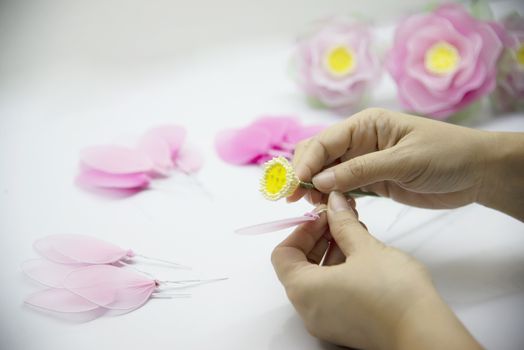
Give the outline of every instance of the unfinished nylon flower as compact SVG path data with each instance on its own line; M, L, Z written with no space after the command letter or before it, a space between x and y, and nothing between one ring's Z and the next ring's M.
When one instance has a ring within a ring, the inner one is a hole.
M244 128L223 130L217 136L215 140L215 147L220 158L226 162L237 165L256 164L261 164L271 159L276 156L282 156L290 159L297 143L316 134L326 127L318 125L304 126L299 122L297 118L285 116L279 117L269 116L260 118L256 120Z

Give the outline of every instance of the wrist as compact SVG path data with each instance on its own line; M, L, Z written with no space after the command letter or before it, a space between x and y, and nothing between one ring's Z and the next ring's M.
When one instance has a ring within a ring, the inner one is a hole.
M485 165L483 179L477 202L488 207L504 212L520 220L524 221L524 213L521 208L524 208L524 133L494 132L489 132L487 135Z
M392 334L391 340L387 348L398 349L481 349L481 347L462 324L453 312L438 294L433 287L424 297L415 302L404 314L396 325Z

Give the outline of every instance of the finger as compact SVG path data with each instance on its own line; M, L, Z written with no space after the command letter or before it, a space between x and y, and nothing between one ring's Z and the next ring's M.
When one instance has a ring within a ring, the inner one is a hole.
M327 238L326 234L323 234L316 243L312 250L311 250L307 256L308 261L311 263L319 265L323 258L330 244L329 242L329 238Z
M344 192L348 191L381 181L387 180L402 181L404 172L402 169L406 168L406 163L398 154L395 146L384 150L370 153L351 159L345 162L327 169L314 177L313 182L316 188L322 192L328 193L334 190Z
M286 200L289 203L295 202L302 198L303 197L308 193L308 190L304 188L298 187L293 194L287 197Z
M319 219L312 222L305 223L297 227L290 236L289 236L275 248L271 256L272 262L278 277L283 284L286 284L292 274L300 269L311 265L307 260L307 256L315 246L317 242L327 229L327 222L326 213L321 213ZM317 210L326 207L320 205Z
M296 170L296 166L299 162L311 138L309 138L298 143L295 147L294 153L292 161L293 168ZM292 195L287 197L286 200L289 203L295 202L303 197L308 194L309 190L299 187L298 187ZM299 174L296 174L298 178L302 180Z
M303 181L310 181L313 176L320 172L323 168L339 158L354 147L353 142L358 141L357 147L361 153L366 153L375 151L379 140L376 140L376 125L379 120L383 125L383 120L389 116L391 112L380 109L370 108L357 113L343 121L328 128L319 134L299 144L297 148L293 162L294 168L298 177Z
M325 254L324 260L322 262L322 266L332 266L340 264L346 261L346 257L334 240L332 241L331 241L329 246Z
M351 133L350 128L337 124L325 130L318 135L310 139L306 143L302 145L300 150L293 162L296 174L301 181L309 182L313 176L319 172L323 167L344 154L348 147L351 141Z
M335 191L330 193L328 205L328 217L329 227L331 234L345 256L349 256L353 252L357 251L374 239L360 223L356 215L351 208L347 200L341 193Z

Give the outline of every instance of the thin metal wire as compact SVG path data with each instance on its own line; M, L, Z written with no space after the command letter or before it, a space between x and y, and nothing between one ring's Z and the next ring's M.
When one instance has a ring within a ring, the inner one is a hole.
M168 265L170 265L174 267L189 270L191 270L191 267L184 265L171 261L163 259L151 257L140 254L135 254L135 257L143 258L143 259L156 262L162 263Z

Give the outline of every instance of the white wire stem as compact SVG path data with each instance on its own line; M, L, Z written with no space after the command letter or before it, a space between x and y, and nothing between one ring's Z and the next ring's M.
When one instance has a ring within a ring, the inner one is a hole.
M226 277L224 278L220 278L201 280L202 279L184 280L163 280L158 282L162 285L168 285L168 287L160 287L156 290L165 291L181 289L188 288L205 284L226 280L229 279Z
M209 199L213 199L213 197L211 193L196 176L191 173L184 165L184 164L178 161L175 161L175 166L179 168L183 174L187 176L191 181L193 181L196 186L200 187L203 192Z
M404 206L397 214L395 218L386 229L385 231L388 232L404 217L411 208L408 206Z
M122 264L126 267L135 271L143 274L155 280L155 278L152 274L148 272L137 268L131 265L131 264L124 261L121 261Z
M188 266L175 262L163 259L151 257L140 254L136 254L133 256L154 262L163 264L171 266L175 268L178 268L186 270L191 270L192 268Z
M191 297L191 294L187 293L173 294L162 294L162 292L154 292L153 294L152 292L151 298L158 299L168 299L183 298L187 298Z

